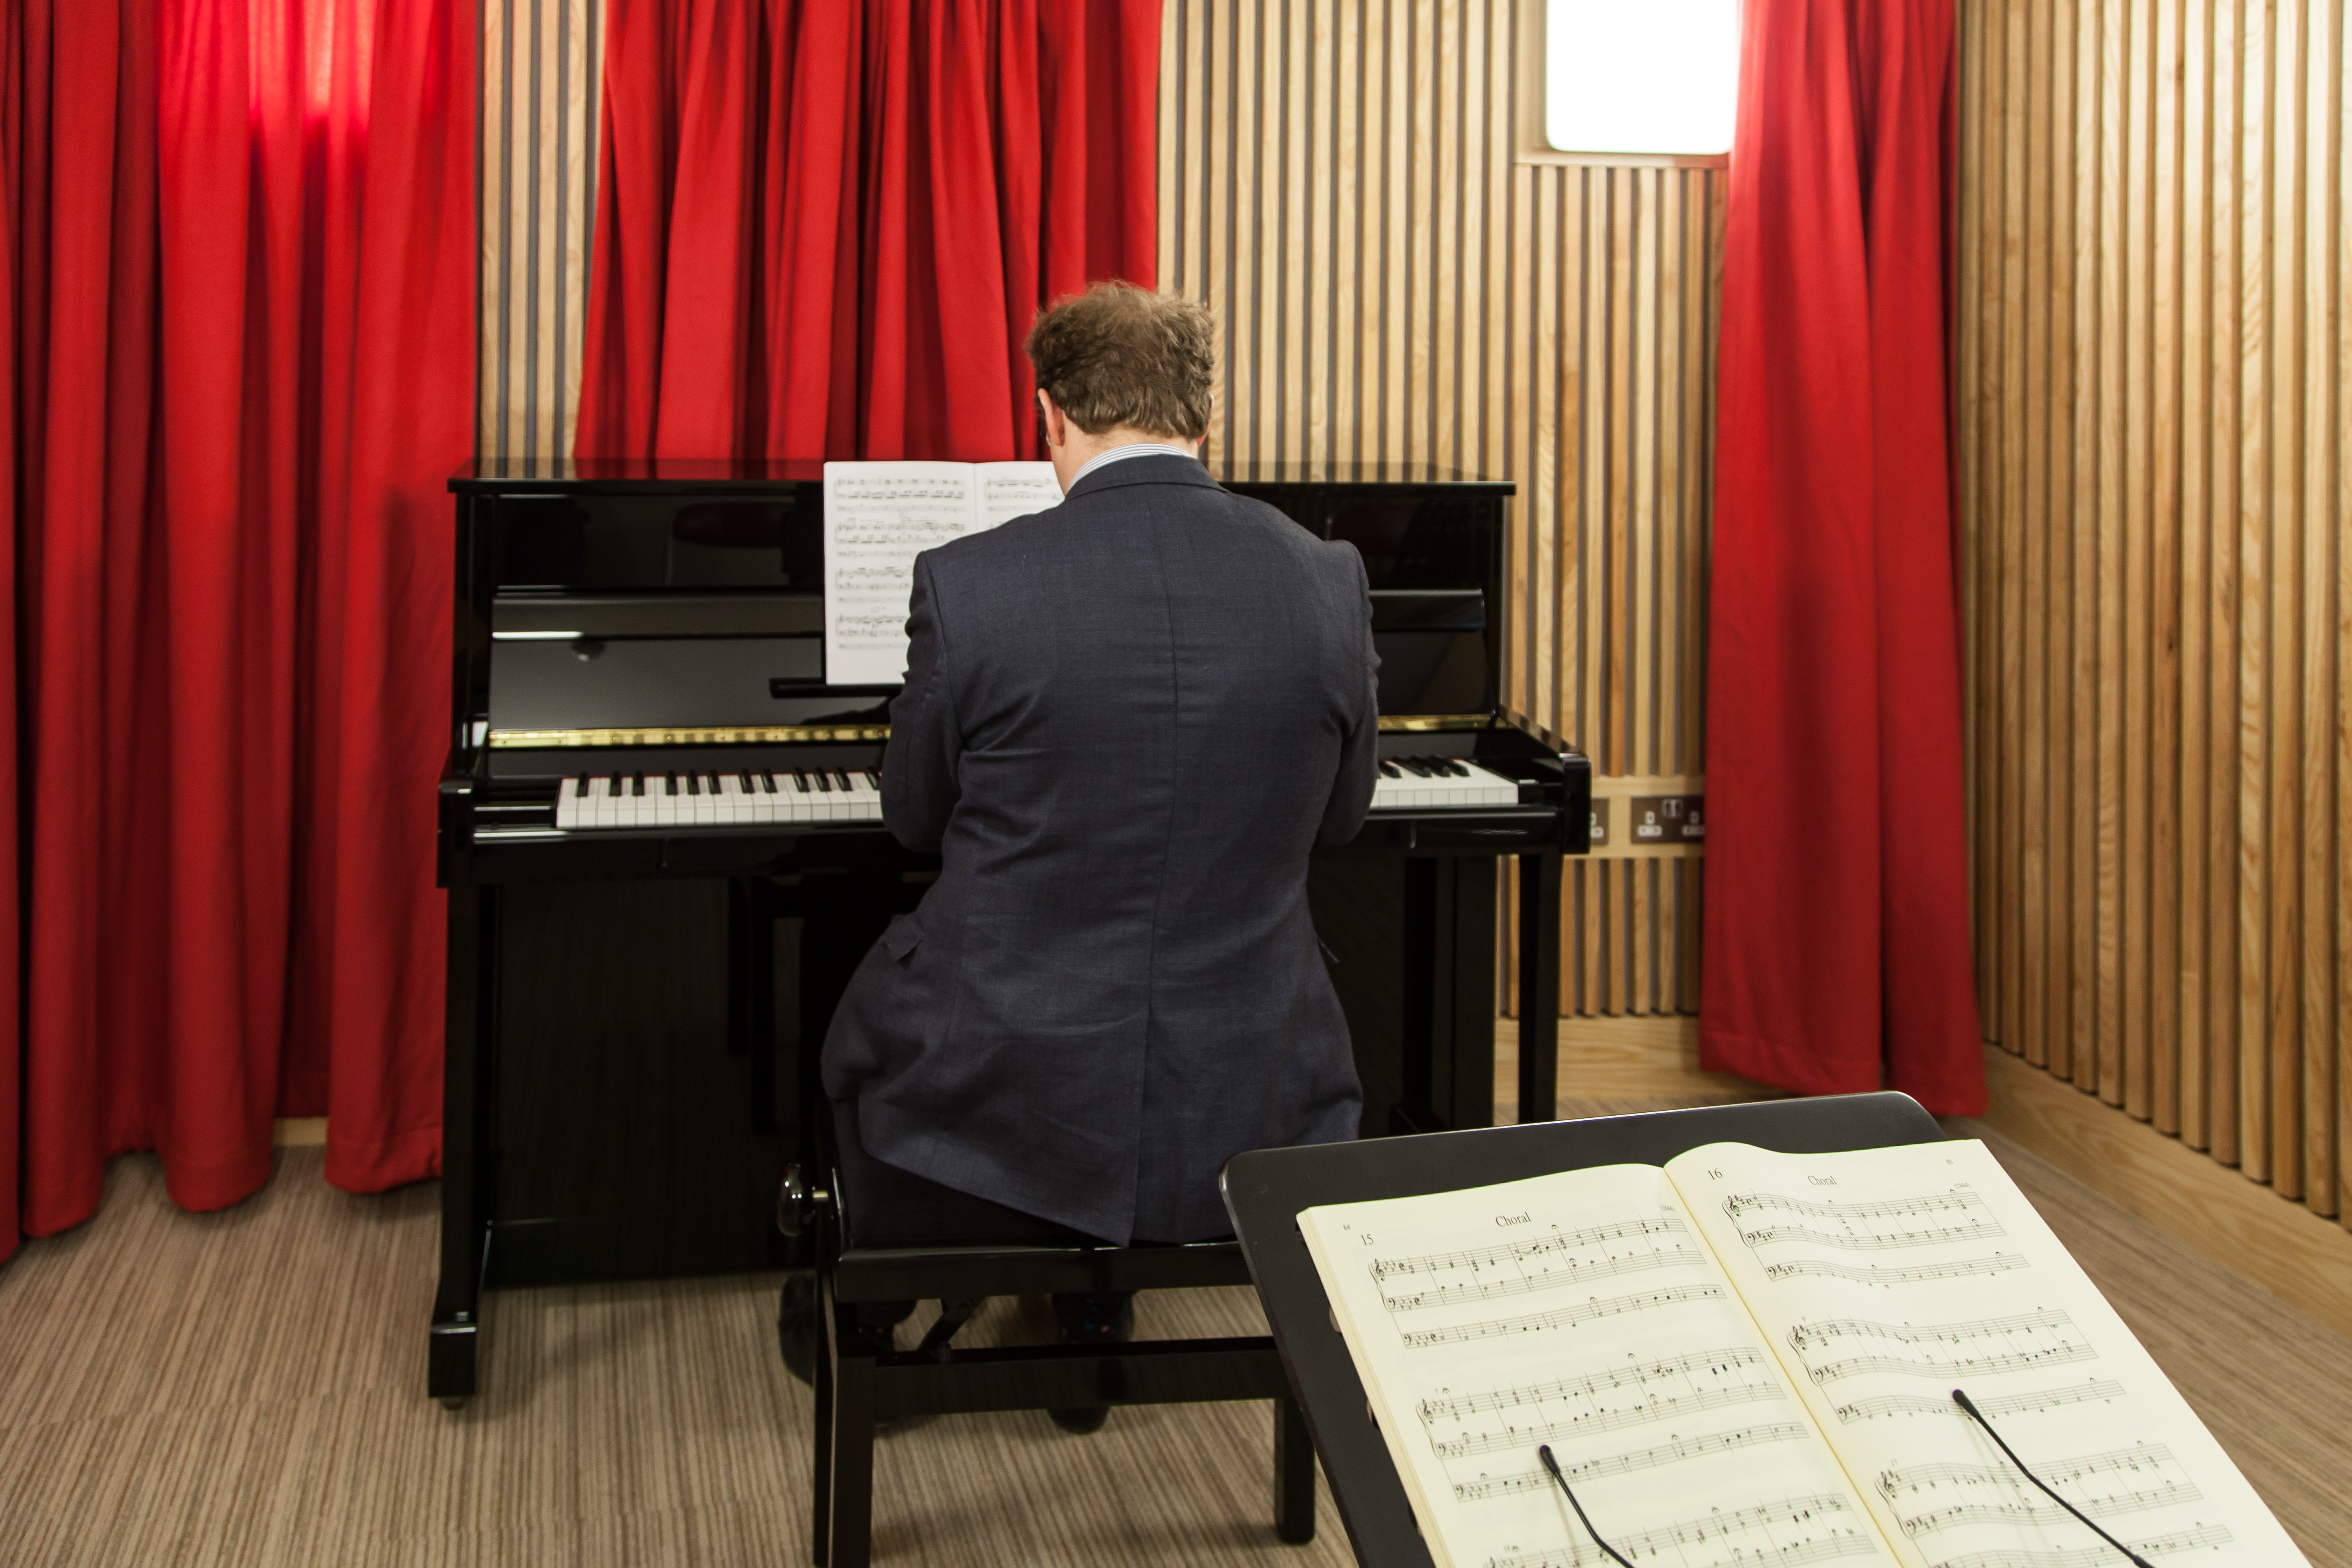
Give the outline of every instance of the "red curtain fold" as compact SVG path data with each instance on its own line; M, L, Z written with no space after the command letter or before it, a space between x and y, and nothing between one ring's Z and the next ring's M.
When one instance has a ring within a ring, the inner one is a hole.
M576 453L584 457L1008 458L1038 455L1029 367L1020 346L1039 305L1107 277L1152 285L1156 254L1156 106L1160 0L614 0L607 23L599 186Z
M0 792L16 791L21 837L0 834L0 859L17 857L22 967L0 965L18 1001L1 1018L0 1252L89 1215L111 1152L157 1149L174 1200L198 1210L236 1202L268 1176L272 1117L331 1112L329 1178L362 1191L434 1174L437 1155L441 900L431 885L434 781L444 749L449 578L444 479L471 450L476 16L465 0L22 0L9 6L0 75L0 312L13 339L0 518L14 543L16 670L0 698L19 706Z
M1959 654L1948 367L1952 148L1952 0L1761 0L1746 7L1738 117L1728 192L1719 375L1707 707L1708 841L1700 1030L1702 1064L1803 1092L1903 1089L1939 1114L1976 1114L1987 1102L1970 956L1962 790Z

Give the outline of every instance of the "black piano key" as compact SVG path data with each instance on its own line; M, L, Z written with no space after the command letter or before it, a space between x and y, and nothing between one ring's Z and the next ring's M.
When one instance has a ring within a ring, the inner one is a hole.
M1400 779L1402 775L1402 771L1393 761L1381 760L1378 764L1380 774L1384 777L1391 779Z
M1442 760L1447 774L1454 777L1467 779L1470 775L1468 769L1456 759L1446 758Z
M698 795L701 793L700 784L700 774L689 772L686 776L687 791L688 795Z
M865 776L872 788L878 792L881 787L881 779L877 770L869 769L865 771Z
M678 774L673 773L664 774L665 794L673 796L679 793Z
M643 796L646 792L645 785L646 782L644 773L638 773L630 777L630 794L634 796Z
M838 790L843 793L851 793L853 786L846 772L842 770L835 770L833 775Z
M703 774L704 793L715 797L724 795L718 773L712 773Z
M756 794L752 773L750 771L740 773L739 780L741 793L746 795Z
M814 774L818 791L822 793L832 793L834 788L830 776L825 770L816 770Z
M1432 776L1430 771L1423 759L1408 757L1398 759L1401 766L1408 772L1417 777L1426 778Z
M761 792L770 795L777 794L777 784L773 772L762 771L756 775Z
M803 771L793 771L792 776L796 793L809 793L810 787L807 773Z
M608 779L607 794L609 797L619 797L623 792L623 777L615 773Z

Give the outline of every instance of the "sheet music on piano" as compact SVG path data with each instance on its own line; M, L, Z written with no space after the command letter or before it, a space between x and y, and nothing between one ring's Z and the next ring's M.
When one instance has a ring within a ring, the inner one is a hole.
M2150 1560L2268 1566L2305 1561L2219 1446L1982 1144L1957 1142L1794 1157L1736 1144L1707 1144L1660 1167L1613 1165L1464 1191L1307 1209L1298 1222L1435 1561L1460 1568L1574 1568L1604 1563L1536 1459L1544 1442L1610 1545L1683 1568L1741 1568L1852 1559L1923 1568L2093 1568L2122 1558L2027 1482L1950 1398L1961 1386L2059 1494Z
M891 460L887 462L826 462L824 472L824 507L825 680L832 687L892 685L903 680L907 657L907 619L914 559L922 551L1060 503L1061 490L1050 462L964 463Z

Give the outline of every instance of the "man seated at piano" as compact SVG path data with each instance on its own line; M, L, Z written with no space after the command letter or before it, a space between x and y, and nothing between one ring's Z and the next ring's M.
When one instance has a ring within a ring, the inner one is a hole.
M1376 668L1366 569L1352 545L1321 541L1267 505L1226 492L1198 458L1211 413L1213 325L1202 305L1105 283L1042 312L1026 341L1062 505L927 551L914 565L906 685L894 701L881 784L886 826L908 847L939 854L942 871L914 913L896 918L855 973L823 1046L823 1075L845 1161L861 1165L866 1214L905 1239L940 1242L1188 1242L1228 1234L1217 1173L1236 1152L1354 1137L1361 1102L1347 1027L1307 908L1309 851L1355 836L1374 795L1377 759ZM1126 1339L1132 1308L1123 1296L1055 1299L1066 1343ZM1105 1410L1054 1412L1071 1430L1094 1430ZM885 1333L909 1304L868 1311L868 1330Z

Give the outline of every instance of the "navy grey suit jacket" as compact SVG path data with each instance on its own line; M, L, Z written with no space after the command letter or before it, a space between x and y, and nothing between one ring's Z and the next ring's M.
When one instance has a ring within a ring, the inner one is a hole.
M893 703L882 784L886 825L908 847L940 853L943 871L914 914L897 918L855 974L824 1046L824 1086L835 1100L856 1099L864 1144L876 1157L930 1180L1111 1240L1188 1241L1227 1232L1216 1173L1237 1151L1354 1137L1361 1102L1347 1028L1309 918L1305 888L1310 848L1352 838L1369 808L1377 772L1376 668L1365 568L1352 546L1322 542L1266 505L1225 492L1191 458L1149 455L1107 464L1075 485L1061 506L922 553L914 567L907 685Z

